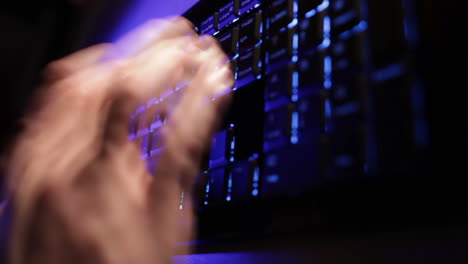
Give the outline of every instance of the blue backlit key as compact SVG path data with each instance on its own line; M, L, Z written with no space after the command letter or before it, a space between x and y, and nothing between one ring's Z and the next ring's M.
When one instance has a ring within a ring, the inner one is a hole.
M265 113L264 130L264 146L263 148L265 152L271 151L271 150L283 147L287 145L289 141L291 129L291 121L290 117L291 111L291 105L286 105L270 111Z
M295 48L297 48L298 44L299 37L296 33L296 28L285 29L278 33L271 34L268 41L267 66L267 72L269 73L274 71L287 65L291 61L292 57L295 53Z
M224 203L226 199L226 177L229 171L224 167L219 167L209 171L209 179L208 184L206 188L206 193L207 197L206 201L211 205L218 205Z
M253 48L261 39L262 21L262 12L256 12L255 14L249 15L245 18L240 20L239 25L240 30L239 43L239 52L242 53Z
M236 26L231 29L230 29L219 35L218 39L224 52L231 58L237 53L237 48L239 37L239 28Z
M255 197L258 197L260 193L260 168L255 158L253 158L248 161L244 161L233 164L230 171L227 182L227 188L226 201L234 202L245 201Z
M264 171L262 177L261 195L263 198L287 196L289 197L299 195L306 190L317 186L322 180L320 159L320 151L321 149L319 145L295 145L288 148L273 152L265 155L264 162Z
M234 131L233 132L234 126L232 125L227 129L225 129L215 134L212 140L211 149L209 160L209 167L212 168L226 165L229 161L230 162L234 161L235 142Z
M276 32L283 28L287 27L294 17L295 13L294 12L294 0L275 0L270 3L269 16L269 28L270 32Z
M201 23L200 28L200 33L202 34L211 35L216 32L215 23L215 19L214 15L211 15L205 20Z
M223 6L218 10L218 18L217 29L220 30L222 29L229 24L237 17L239 5L238 7L238 0L232 1L233 0L229 1Z
M314 9L315 9L324 2L328 4L329 0L298 0L299 12L300 15L302 16Z

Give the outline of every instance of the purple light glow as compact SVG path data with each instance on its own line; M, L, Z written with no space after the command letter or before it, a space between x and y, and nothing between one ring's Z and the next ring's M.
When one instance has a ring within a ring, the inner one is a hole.
M109 41L114 41L128 32L139 25L150 19L159 18L170 16L177 16L182 14L197 2L199 0L173 0L169 1L147 0L135 0L131 6L114 29Z

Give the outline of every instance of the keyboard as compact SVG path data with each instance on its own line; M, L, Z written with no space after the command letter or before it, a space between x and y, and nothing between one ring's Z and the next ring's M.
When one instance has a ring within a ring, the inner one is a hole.
M326 233L354 232L392 228L417 222L431 205L430 198L432 191L421 191L426 186L433 186L433 179L428 172L428 151L431 147L430 126L426 109L427 77L422 72L416 52L421 47L421 35L416 18L417 8L413 1L325 0L201 0L183 15L195 24L198 34L210 35L217 39L229 58L235 77L235 84L232 92L234 100L222 125L214 136L197 181L196 210L198 217L198 239L195 244L202 250L207 245L212 247L223 243L242 244L247 241L272 241L286 238L303 239L320 236ZM131 138L141 146L142 158L147 159L149 171L154 171L161 148L157 143L158 130L165 121L156 115L150 125L138 122L138 116L165 101L177 100L177 89L169 94L140 107L132 117ZM421 198L413 199L414 194Z

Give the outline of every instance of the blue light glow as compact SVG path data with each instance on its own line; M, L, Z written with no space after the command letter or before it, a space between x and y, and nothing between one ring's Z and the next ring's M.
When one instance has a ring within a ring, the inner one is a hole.
M324 37L322 42L319 46L319 49L322 50L327 48L330 47L331 43L331 39L330 35L331 29L331 20L329 16L325 16L323 20L323 37Z
M403 5L406 15L405 13L404 26L404 30L405 36L410 46L416 46L419 41L419 35L418 24L417 20L413 14L415 14L415 1L409 0L403 0Z
M297 144L299 140L297 134L293 134L295 135L292 135L290 140L291 142L291 144Z
M280 176L277 174L273 174L271 175L270 175L266 177L266 181L269 183L278 183L280 179Z
M235 146L236 138L234 135L233 137L230 144L230 162L234 162L235 158L234 159L235 150Z
M353 157L349 155L340 155L335 158L335 164L339 167L343 168L347 168L351 167L354 163L355 161Z
M310 18L316 15L317 13L318 12L314 9L310 11L305 14L306 19L307 18Z
M299 88L299 75L297 71L295 71L294 73L293 71L293 76L292 81L293 89L297 89L298 86Z
M325 102L325 114L327 118L331 118L332 116L332 112L331 101L330 99L326 99Z
M327 75L331 74L332 70L332 58L329 56L328 56L324 58L324 71L325 75Z
M363 32L367 30L368 29L368 25L367 21L363 20L357 24L357 25L350 29L341 33L340 33L338 37L343 40L345 40L349 38L354 34Z
M293 37L293 49L298 49L299 43L299 36L298 34L294 34Z
M290 140L291 144L297 144L299 140L298 137L299 118L299 113L297 112L293 112L291 116L291 136Z
M344 40L350 38L352 35L352 30L349 30L345 31L339 34L339 38Z
M208 204L208 200L209 196L210 186L209 182L208 182L205 189L205 198L204 205L207 205Z
M298 112L293 112L291 118L291 123L292 129L297 129L298 127L299 121L299 117Z
M332 87L332 81L331 77L332 71L332 60L330 56L328 56L324 58L324 82L323 84L325 89L331 89Z
M294 71L292 74L292 95L291 99L293 102L297 102L298 100L298 95L299 79L299 75L297 71Z
M226 201L231 201L232 185L232 173L230 173L228 178L227 191Z
M373 81L379 83L387 80L394 79L402 75L406 72L406 68L404 64L402 63L394 63L384 68L377 70L373 73L372 72L372 77Z
M288 24L288 28L292 28L296 26L297 26L299 20L296 18L295 18Z
M331 31L331 20L329 16L325 16L327 17L324 17L323 24L323 28L324 34L329 34Z
M325 10L330 6L330 2L329 0L325 0L317 7L317 11L320 12Z
M259 183L260 174L260 170L258 166L256 166L254 170L253 177L253 185L252 183L253 188L252 193L251 191L252 196L257 196L259 192L258 189L259 185L258 181Z
M232 174L229 175L228 184L228 188L232 188Z
M131 2L126 7L126 13L121 16L118 23L110 34L107 41L113 42L118 39L131 30L151 19L172 16L182 14L197 2L199 0L182 0L164 1L142 0L129 1Z
M260 171L259 173L259 167L257 166L254 171L253 180L256 182L260 181L259 180Z
M366 30L367 30L368 26L368 25L367 21L363 20L359 22L360 23L356 25L353 29L353 31L357 33L362 32Z
M292 61L293 63L297 63L299 59L297 58L300 58L296 55L292 56L291 62Z
M325 38L319 46L319 48L318 46L319 50L322 50L327 48L330 47L331 43L331 40L326 38Z

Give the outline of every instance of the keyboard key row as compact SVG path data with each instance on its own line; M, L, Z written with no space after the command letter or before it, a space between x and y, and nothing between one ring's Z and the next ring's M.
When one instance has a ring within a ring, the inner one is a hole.
M260 192L260 166L258 156L254 155L249 160L237 162L226 166L217 167L209 170L199 176L198 183L200 186L201 191L198 198L198 203L203 207L210 207L251 200L259 196Z
M199 32L202 34L206 34L211 35L217 31L222 30L227 26L234 22L237 18L241 17L252 9L260 5L260 0L232 0L234 1L229 1L210 16L200 23L199 28Z

